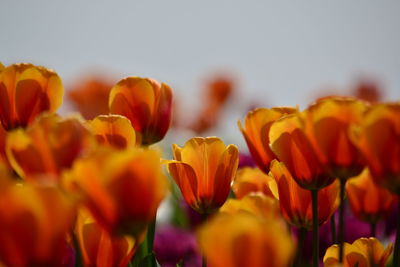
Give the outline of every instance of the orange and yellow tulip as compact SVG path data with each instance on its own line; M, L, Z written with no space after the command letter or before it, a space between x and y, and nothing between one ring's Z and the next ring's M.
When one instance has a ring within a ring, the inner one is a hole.
M261 219L250 214L242 213L231 215L222 213L217 215L201 227L198 234L199 243L207 262L207 266L212 267L239 267L243 266L262 267L266 266L273 267L284 267L289 266L294 252L294 244L284 225L273 220L269 220Z
M313 146L306 130L305 120L305 116L304 112L298 112L286 116L274 122L271 127L269 134L270 141L272 150L280 161L283 162L295 180L302 188L310 190L317 190L329 185L335 180L334 176L327 174L327 167L321 160L318 153Z
M269 169L269 165L272 160L276 158L275 154L271 150L269 144L269 134L270 128L273 122L286 115L296 112L298 110L295 108L286 108L274 108L270 109L262 108L258 108L249 112L246 116L243 127L240 121L238 121L238 126L242 133L244 137L250 152L255 162L260 169L266 173L268 173Z
M13 64L3 69L0 73L0 119L4 129L8 131L18 127L26 127L41 113L45 111L50 112L56 111L62 102L63 90L63 86L60 78L54 71L41 67L23 63L21 64Z
M232 145L225 146L222 140L216 137L209 137L205 138L197 137L191 139L186 142L183 149L176 145L172 146L174 160L168 162L168 170L179 187L186 202L195 210L200 213L210 213L223 205L229 195L230 189L230 185L235 174L238 164L238 150L236 146Z
M279 201L272 197L266 196L262 194L254 194L248 195L240 199L236 199L232 198L228 199L220 209L219 212L222 212L234 215L239 212L246 212L252 214L257 217L267 219L282 220L281 214L279 208Z
M306 110L306 128L307 134L317 154L319 159L326 167L332 176L345 180L356 175L360 174L363 169L365 164L362 160L362 155L358 148L352 143L350 135L350 128L362 121L363 115L368 106L362 101L348 97L327 97L317 101Z
M167 192L167 182L161 171L161 166L159 154L155 151L147 149L132 148L124 150L118 150L107 147L100 147L84 158L77 159L74 164L70 172L66 172L64 176L64 186L68 191L73 192L80 198L82 202L88 209L99 224L109 232L115 234L127 234L139 239L144 233L149 223L155 219L157 209Z
M8 188L3 188L0 197L0 262L9 267L45 266L54 267L63 266L62 263L65 255L69 248L67 241L67 235L73 231L73 227L76 215L75 204L60 191L56 188L25 184L23 185L9 185Z
M311 192L302 188L296 183L291 174L282 162L274 160L271 164L271 168L270 175L276 179L279 195L279 202L282 214L286 221L292 225L301 228L312 229L312 199ZM338 199L339 195L339 182L335 180L335 182L324 188L318 191L318 221L320 225L329 220L329 219L337 209L339 203Z
M371 175L368 169L366 169L358 176L348 181L346 185L346 192L353 212L356 217L361 220L370 223L375 224L379 221L386 218L387 216L392 210L396 201L396 196L384 188L380 187L373 182Z
M267 196L278 198L278 192L276 182L272 177L264 173L258 168L245 167L238 170L235 178L232 185L232 189L236 197L240 199L250 194L255 193L261 193Z
M393 103L389 104L378 104L372 107L366 112L365 117L360 126L353 129L353 141L358 146L367 162L370 171L374 180L377 184L385 187L392 192L398 195L400 194L400 103Z
M85 267L123 267L127 266L133 255L136 249L137 245L134 238L127 236L112 236L104 229L86 212L81 212L77 220L76 233L78 240L80 249Z
M160 141L165 135L170 125L172 101L172 89L165 83L160 84L156 81L148 78L128 77L118 82L111 90L109 100L109 107L111 113L123 115L130 120L134 129L141 136L142 144L149 145Z
M135 146L138 142L135 131L132 126L130 122L126 117L119 115L101 115L89 122L90 127L98 142L103 145L107 145L122 149L125 148Z
M79 118L72 117L68 118L62 118L54 114L40 116L31 126L26 129L16 129L8 134L6 144L6 152L11 165L18 174L26 179L30 179L37 175L43 174L54 175L56 178L62 171L71 167L75 159L81 156L92 148L94 141L93 136Z
M344 252L343 265L339 265L338 254L338 246L334 245L328 248L324 257L323 261L325 267L334 267L336 266L351 267L355 266L360 267L369 267L373 266L384 267L387 262L389 257L393 250L392 243L385 249L381 243L375 238L360 238L351 244L347 243L344 243Z
M88 77L80 81L72 90L68 90L68 96L85 119L93 119L97 116L102 115L109 114L108 102L110 91L113 85L113 83L103 77L97 76ZM90 104L88 104L88 99L90 99Z

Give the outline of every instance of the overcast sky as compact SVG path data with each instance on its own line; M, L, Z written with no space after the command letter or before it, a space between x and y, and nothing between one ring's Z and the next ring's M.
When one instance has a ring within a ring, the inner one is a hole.
M152 77L170 84L179 96L195 106L199 104L196 97L203 78L214 71L227 70L237 73L241 90L238 98L246 102L255 100L262 105L307 105L321 88L337 88L343 92L352 86L358 77L367 75L376 79L384 86L386 99L400 99L400 1L341 0L329 1L223 1L212 0L192 1L187 0L145 1L111 1L107 2L74 0L62 1L23 1L11 0L0 2L0 60L6 65L16 62L28 61L55 69L67 85L82 73L95 67L108 70L121 78L128 75ZM235 128L238 114L234 113L229 127Z

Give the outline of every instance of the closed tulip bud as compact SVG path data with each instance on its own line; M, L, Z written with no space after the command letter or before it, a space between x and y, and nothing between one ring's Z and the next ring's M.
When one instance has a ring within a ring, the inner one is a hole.
M363 102L349 97L328 97L317 101L306 110L306 126L309 138L320 160L326 167L329 172L334 176L344 180L360 174L364 167L364 163L362 159L361 153L357 147L351 142L350 133L350 128L362 121L363 115L368 106Z
M80 159L75 162L71 171L65 174L64 181L64 185L67 190L74 193L79 196L82 202L89 210L98 223L109 232L113 234L128 234L139 240L147 228L148 223L154 220L157 209L167 192L167 182L161 171L161 166L159 154L152 150L144 150L137 148L132 148L125 150L116 150L104 147L98 149L88 156Z
M278 192L276 182L272 177L262 172L260 169L256 168L245 167L238 170L236 176L232 185L232 189L236 197L240 199L250 194L255 193L261 193L267 196L278 198Z
M279 202L282 214L286 221L296 227L310 229L312 228L312 199L311 192L300 187L292 177L291 173L288 170L283 163L274 160L271 164L271 168L270 175L276 179L279 195ZM339 201L338 202L339 194L339 182L335 181L334 183L318 191L318 222L320 225L326 222L331 217L338 207Z
M238 126L242 133L244 137L250 152L254 160L259 168L267 174L269 170L269 165L272 160L276 158L275 154L271 150L269 144L269 134L270 128L273 122L286 115L296 112L298 110L295 108L291 108L273 108L272 109L260 108L250 111L246 116L244 122L244 127L239 120L238 122Z
M179 187L186 202L195 210L200 213L210 213L222 206L229 194L230 190L230 186L238 165L238 150L236 146L232 145L225 146L221 139L214 137L203 138L198 137L188 140L182 148L173 144L173 154L174 160L168 162L168 170Z
M28 126L41 113L45 111L50 112L55 112L62 103L63 89L62 83L60 78L54 71L41 67L30 64L21 63L11 65L3 69L0 73L0 119L4 128L8 131L14 128Z
M27 179L33 179L39 175L44 174L48 174L58 178L62 171L71 168L75 159L81 156L90 150L94 143L92 135L79 118L69 117L71 118L62 118L54 114L40 116L32 125L26 129L18 129L11 132L7 135L6 149L7 155L11 165L19 175Z
M130 122L126 117L118 115L101 115L90 121L89 120L89 125L98 142L103 145L108 145L117 148L121 149L134 146L139 143L137 139L135 131L132 126Z
M309 136L306 130L305 120L305 116L304 112L298 112L284 117L274 122L270 129L269 136L272 150L276 155L279 161L283 162L293 177L300 186L308 190L316 190L324 187L332 183L335 179L335 177L327 174L327 167L320 158L318 152L313 146Z
M80 79L72 89L68 90L68 98L72 101L74 105L80 113L86 119L94 119L96 116L108 114L109 112L108 102L110 91L113 85L113 82L103 75L96 74L96 75L82 79ZM90 104L88 104L88 99L90 99Z
M172 109L172 91L170 87L164 83L160 85L157 81L148 78L128 77L118 82L111 90L109 100L109 107L111 113L123 115L130 120L135 131L140 134L143 145L150 145L163 139L170 125Z
M76 232L85 267L123 267L127 266L133 255L138 244L134 238L127 236L113 236L104 229L86 212L81 212L77 221Z
M370 223L375 224L389 215L393 208L396 201L396 197L386 189L376 185L372 178L368 169L365 169L360 175L348 181L346 185L346 192L353 212L356 217L361 220Z
M351 244L347 243L344 243L344 250L343 267L351 267L355 266L360 267L369 267L373 266L384 267L388 261L389 257L393 250L393 247L391 243L386 249L376 238L360 238ZM326 253L323 260L325 267L330 267L341 266L343 265L339 265L338 254L338 249L339 249L337 245L333 245L327 249Z
M372 107L366 112L365 117L359 127L354 127L352 137L353 141L361 151L367 163L368 167L375 182L380 185L385 187L392 192L398 195L400 194L400 103L393 103L391 104L378 104Z
M9 267L47 266L52 267L64 266L63 263L64 258L69 249L66 236L72 232L76 214L75 204L60 191L53 187L47 187L24 184L25 185L11 185L7 188L2 190L0 197L0 261Z
M294 252L294 245L292 239L283 225L275 220L268 220L259 218L250 214L240 213L234 215L222 214L217 215L199 229L198 240L207 262L207 266L212 267L238 267L242 266L263 267L284 267L289 266Z

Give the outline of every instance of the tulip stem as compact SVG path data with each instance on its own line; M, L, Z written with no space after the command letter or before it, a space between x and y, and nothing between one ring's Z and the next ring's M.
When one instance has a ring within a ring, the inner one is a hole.
M300 267L303 265L303 261L302 263L303 257L303 249L307 231L305 228L302 227L298 229L298 242L296 256L293 266Z
M312 196L312 210L313 220L312 218L313 223L312 225L313 233L312 237L313 241L313 265L314 267L318 267L319 251L319 236L318 209L318 189L313 189L315 190L311 190Z
M332 242L333 244L337 244L337 237L336 228L335 215L334 213L331 217L330 222L331 228L331 232Z
M400 205L398 205L397 222L396 238L394 250L393 261L393 266L400 266Z
M338 235L339 249L339 263L343 263L343 245L345 236L344 229L344 216L345 204L344 200L345 194L345 186L346 180L344 179L340 179L340 192L339 221L339 231Z
M202 224L208 223L207 222L210 214L208 213L203 213L202 216ZM205 257L203 254L202 259L202 267L207 267L207 262Z
M376 225L377 227L376 223L371 223L370 226L371 231L370 233L371 237L376 237Z

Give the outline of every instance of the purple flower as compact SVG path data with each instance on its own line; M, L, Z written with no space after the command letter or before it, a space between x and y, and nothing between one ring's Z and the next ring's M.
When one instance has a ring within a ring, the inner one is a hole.
M177 263L183 263L184 266L195 267L200 267L202 262L200 254L199 255L196 239L192 232L182 229L174 227L170 225L166 225L158 228L156 232L154 244L154 250L157 259L160 264L164 267L174 266L175 267Z

